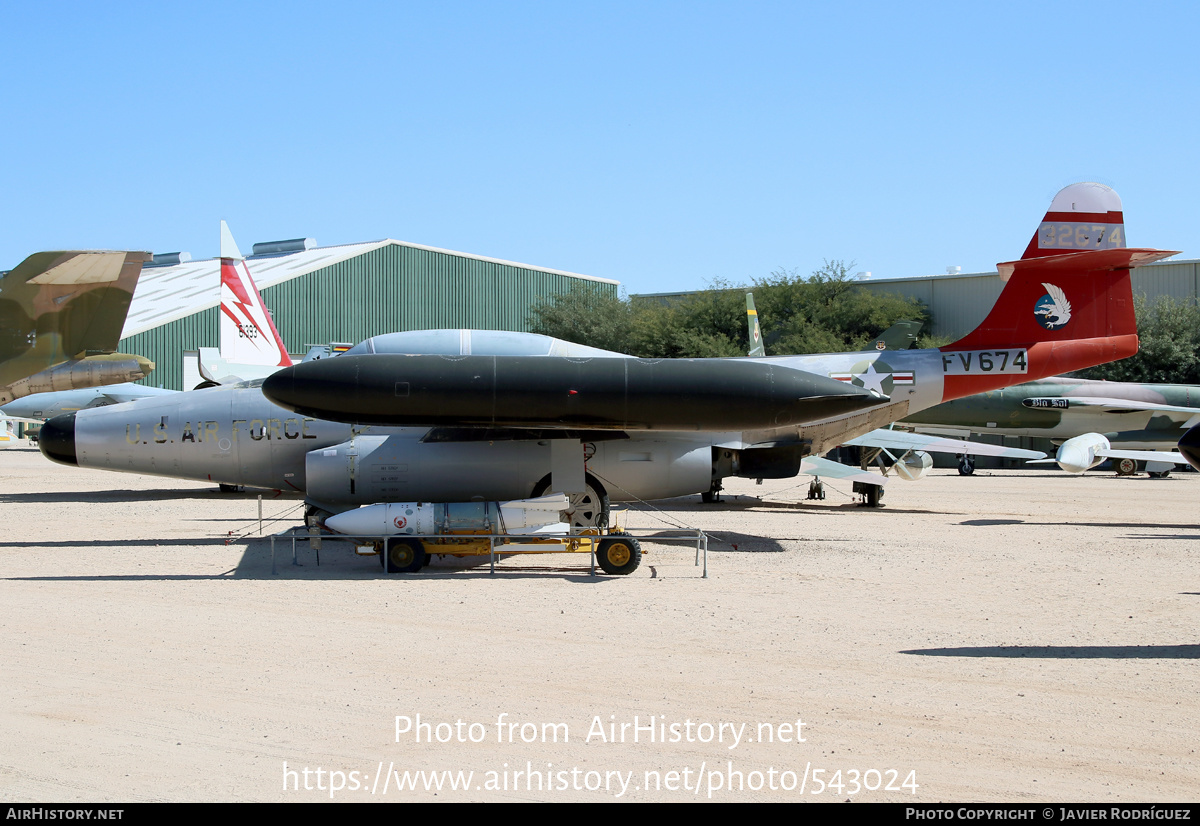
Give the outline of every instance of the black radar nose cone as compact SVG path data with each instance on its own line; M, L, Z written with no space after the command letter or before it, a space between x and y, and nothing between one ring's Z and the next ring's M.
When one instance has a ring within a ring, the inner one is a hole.
M53 461L67 465L77 466L75 435L76 412L54 416L41 427L38 440L40 450L45 457Z
M1196 469L1200 471L1200 425L1196 425L1187 431L1181 438L1178 443L1178 448L1185 459Z
M284 368L264 378L261 388L263 395L272 402L288 408L294 402L293 393L294 379L293 368Z

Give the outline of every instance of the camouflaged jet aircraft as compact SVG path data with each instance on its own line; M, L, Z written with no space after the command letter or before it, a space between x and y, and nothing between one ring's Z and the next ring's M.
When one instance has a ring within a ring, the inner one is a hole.
M204 386L236 383L244 379L264 377L274 370L292 363L277 330L225 221L221 221L221 296L219 332L220 348L199 348L198 374L203 377ZM22 421L37 423L61 414L178 392L125 382L120 384L36 393L3 404L0 413Z
M134 381L150 374L154 365L143 357L115 352L137 280L148 252L58 251L35 253L0 277L0 404L34 393Z
M1125 247L1119 198L1109 189L1085 183L1061 191L1021 260L999 265L1007 285L983 324L963 339L940 349L735 359L643 360L527 334L451 330L398 333L366 340L341 356L282 369L265 380L85 411L51 420L42 431L42 453L67 464L296 491L304 495L312 517L379 502L507 501L555 491L571 493L576 525L603 519L605 501L658 498L708 491L723 477L787 478L833 447L925 407L979 392L1126 357L1138 349L1128 270L1174 253ZM1051 283L1071 302L1069 321L1036 312L1050 293Z
M923 432L964 435L970 433L1049 438L1060 445L1055 461L1068 472L1081 473L1111 458L1120 475L1135 474L1138 461L1149 462L1148 471L1154 476L1165 476L1174 464L1185 464L1178 454L1167 454L1189 428L1200 422L1200 386L1113 382L1054 377L944 403L907 417L903 423ZM960 472L969 475L974 467L960 461Z

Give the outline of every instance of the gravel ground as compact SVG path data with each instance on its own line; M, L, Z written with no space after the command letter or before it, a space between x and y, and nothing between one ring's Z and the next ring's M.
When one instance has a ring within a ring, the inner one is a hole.
M1176 473L1163 480L1047 471L935 471L919 483L889 483L881 510L859 508L839 483L822 502L801 501L808 481L734 482L722 504L684 497L626 515L627 525L648 534L642 566L629 577L589 576L585 556L514 557L496 571L432 566L420 574L384 576L375 558L355 556L345 543L326 540L319 556L302 541L293 567L290 541L278 541L274 573L269 540L258 537L256 494L220 495L212 485L54 466L28 446L0 452L5 531L0 582L0 799L7 801L611 800L1012 801L1185 801L1197 799L1197 676L1200 580L1190 555L1200 534L1194 522L1200 476ZM712 532L706 579L690 547L657 542L652 535L677 524ZM299 522L299 502L265 495L266 534Z

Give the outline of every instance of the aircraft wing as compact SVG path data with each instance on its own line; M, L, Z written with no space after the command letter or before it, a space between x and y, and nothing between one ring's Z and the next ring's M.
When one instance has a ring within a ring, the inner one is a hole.
M1200 415L1200 408L1162 404L1150 402L1114 398L1065 396L1064 397L1030 398L1022 401L1023 406L1031 408L1062 408L1078 406L1083 407L1101 407L1110 412L1138 412L1153 411L1182 413L1192 415Z
M1097 449L1094 454L1105 458L1128 459L1150 462L1164 462L1184 465L1188 464L1188 460L1178 452L1167 451L1132 450L1110 449Z
M801 462L800 473L826 478L849 479L856 482L879 486L886 484L887 478L879 474L846 465L830 460L818 457L805 457Z
M844 443L851 446L881 448L896 451L919 450L921 451L1017 458L1030 460L1044 458L1044 452L987 444L961 439L950 438L885 429L873 431Z
M1183 465L1189 464L1188 459L1178 452L1171 451L1125 450L1099 447L1094 450L1094 456L1103 459L1129 459L1147 462L1171 463ZM1027 464L1042 464L1061 463L1057 457L1028 460Z

